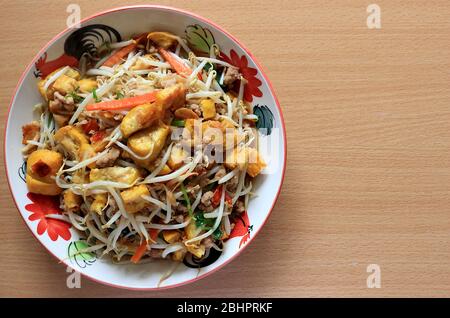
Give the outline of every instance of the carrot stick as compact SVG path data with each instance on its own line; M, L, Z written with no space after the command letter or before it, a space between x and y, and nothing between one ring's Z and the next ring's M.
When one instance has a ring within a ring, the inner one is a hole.
M103 64L103 66L111 67L118 63L126 56L131 52L137 47L137 43L133 43L120 49L106 60Z
M171 66L178 74L184 77L187 77L192 74L193 70L185 64L177 59L172 53L162 48L157 49L159 52L163 57ZM201 75L199 72L198 76L201 81Z
M144 240L136 250L135 254L131 257L131 262L135 263L135 264L139 262L139 261L142 257L146 251L147 249L147 242Z
M111 67L112 66L118 63L137 47L137 46L142 40L146 38L147 34L146 33L138 36L139 37L134 38L134 43L131 44L120 49L106 60L103 64L103 66Z
M147 249L148 242L147 241L143 241L136 250L134 255L130 258L131 262L136 263L134 264L138 263L145 253ZM155 229L150 229L149 232L150 236L150 240L154 243L156 243L156 240L159 233L159 230Z
M153 241L153 243L156 243L156 240L158 236L159 232L159 230L155 229L150 229L149 232L151 241Z
M156 91L142 95L116 100L106 101L88 105L86 106L86 110L88 111L105 110L103 111L120 110L127 110L139 105L156 101L156 95L157 91Z

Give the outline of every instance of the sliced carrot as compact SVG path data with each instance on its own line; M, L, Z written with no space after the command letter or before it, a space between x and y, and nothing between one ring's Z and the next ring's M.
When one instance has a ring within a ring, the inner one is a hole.
M156 91L142 95L126 98L118 100L114 100L108 101L87 105L86 108L87 111L93 111L102 110L106 111L117 110L127 110L139 105L156 101L156 95L157 91Z
M103 64L103 66L111 67L116 64L118 63L137 47L137 46L142 40L146 38L147 34L148 33L146 33L138 36L139 37L134 38L134 43L128 45L120 49L106 60Z
M153 243L156 243L156 240L158 236L159 232L159 230L155 229L150 229L149 232L151 241L153 241Z
M176 58L173 53L162 48L157 49L162 56L171 66L178 74L184 77L187 77L192 74L193 70L188 66L184 63ZM197 77L201 80L202 78L200 73L198 73Z
M135 254L131 257L131 262L135 263L135 264L139 262L139 261L143 256L145 253L147 249L147 242L144 240L136 250Z
M118 63L126 56L131 52L137 47L137 43L133 43L120 49L106 60L103 64L103 66L111 67Z
M136 250L134 255L131 258L131 262L136 263L134 264L138 263L145 253L147 249L148 242L144 240L139 246ZM155 229L150 229L149 231L150 237L150 241L151 239L152 243L156 243L156 240L158 236L159 232L159 230Z

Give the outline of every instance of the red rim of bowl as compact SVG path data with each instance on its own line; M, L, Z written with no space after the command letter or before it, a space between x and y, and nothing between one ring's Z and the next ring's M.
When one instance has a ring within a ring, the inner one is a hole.
M264 226L271 214L275 204L279 196L284 179L287 155L287 145L285 124L282 110L272 85L259 62L256 59L243 44L227 31L215 23L208 19L191 12L185 10L167 6L153 5L135 5L129 6L118 7L103 11L85 18L79 22L84 23L97 17L105 15L114 12L139 9L155 9L175 12L190 16L205 23L209 24L223 33L237 43L252 59L260 71L262 76L266 81L273 96L280 115L283 133L284 153L284 158L282 170L281 181L275 198L264 221L259 229L257 230L249 241L231 257L222 264L215 268L207 272L192 279L179 283L160 287L148 288L131 287L122 285L113 284L93 277L81 272L79 273L89 279L98 283L113 287L137 291L156 291L174 288L192 283L206 277L223 268L243 252L255 238L260 231ZM20 212L20 210L10 184L6 159L6 133L8 126L10 112L18 90L22 83L24 78L40 56L57 40L63 35L71 29L67 28L55 36L42 48L32 60L20 77L18 83L15 88L8 108L4 133L4 155L5 167L8 185L10 191L17 209L23 221L36 240L52 255L61 263L69 267L78 272L73 266L64 262L59 258L44 244L35 235Z

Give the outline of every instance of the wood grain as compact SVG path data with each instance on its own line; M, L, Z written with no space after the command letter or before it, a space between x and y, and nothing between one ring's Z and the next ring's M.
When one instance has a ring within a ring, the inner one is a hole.
M276 90L285 114L288 142L288 163L284 185L272 217L251 246L237 259L217 273L191 285L160 292L133 292L111 288L83 279L81 289L67 289L65 268L57 263L30 234L19 217L7 187L5 175L1 172L0 189L0 256L0 296L45 296L87 297L98 296L153 297L218 296L222 297L265 296L359 296L450 296L450 149L450 8L447 1L376 1L382 11L382 30L369 30L366 25L368 1L344 0L331 2L314 0L290 1L207 1L160 1L160 3L190 10L213 20L243 41L264 66ZM2 10L0 47L2 66L0 86L0 122L4 125L10 98L22 71L42 46L65 27L67 1L1 1ZM103 9L125 4L123 1L79 1L83 18ZM381 265L381 289L368 289L366 267L370 263Z

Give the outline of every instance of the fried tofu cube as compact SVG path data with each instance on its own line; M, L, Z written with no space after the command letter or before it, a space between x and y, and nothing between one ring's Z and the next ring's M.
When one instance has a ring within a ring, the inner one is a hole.
M93 146L89 144L85 143L83 143L80 147L79 151L78 152L78 157L81 161L94 157L96 154L96 152ZM88 165L89 168L93 168L96 166L96 162L93 162Z
M125 206L125 210L129 213L135 213L140 211L146 207L150 205L150 203L142 198L142 196L149 196L150 194L148 188L143 184L136 186L121 192L121 196Z
M188 240L193 238L199 235L202 230L201 228L196 226L195 222L192 218L190 222L185 228L185 236Z
M46 79L43 79L39 80L37 85L39 91L42 96L46 101L50 100L53 96L55 90L50 86L46 91L44 88L46 81Z
M170 109L171 110L175 110L185 105L186 88L183 84L179 83L178 84L171 86L160 91L156 95L156 104L160 106L162 109L166 110Z
M64 74L59 77L56 80L53 84L53 89L54 89L63 95L65 95L76 90L78 87L78 81L73 78Z
M179 241L181 237L181 233L179 231L175 230L166 230L162 232L163 238L167 243L171 244Z
M249 148L249 152L248 159L249 160L247 168L247 174L251 176L252 177L256 177L266 166L266 164L260 155L258 151L254 148Z
M186 227L185 230L185 238L188 240L198 236L201 233L202 229L201 227L197 227L194 220L192 218L190 222ZM199 258L203 256L205 252L205 246L197 243L198 244L187 244L186 247L187 251L194 255L195 257Z
M66 212L73 212L78 211L83 200L81 196L76 194L72 191L70 189L63 191L63 195L64 207Z
M172 147L171 152L169 159L167 163L169 167L173 170L175 170L179 168L184 164L184 160L189 157L189 154L180 144L176 144L176 145Z
M170 132L170 127L161 122L160 121L157 125L143 129L134 134L129 137L128 142L128 147L137 155L141 157L145 157L145 159L140 159L130 154L130 156L137 164L141 166L146 167L151 163L158 157L162 150L165 144L167 138Z
M165 175L166 175L172 172L172 171L168 165L166 165L168 164L164 165L160 172L159 171L158 176Z
M52 196L53 195L59 195L62 191L62 189L55 184L57 183L49 183L43 182L37 179L32 178L29 174L26 177L26 182L28 189L29 192L39 194Z
M120 126L121 131L124 137L128 137L134 133L142 129L152 126L156 122L162 118L164 114L162 107L154 103L150 104L145 104L137 106L130 110L127 114L123 119Z
M94 200L90 206L90 211L99 214L97 215L101 215L103 210L106 205L107 201L107 195L104 193L94 194Z
M63 161L62 155L58 152L44 149L40 149L35 151L30 154L27 160L27 174L34 178L47 183L55 183L54 177L62 165Z
M232 121L226 118L222 118L221 117L220 122L225 129L234 129L235 127L235 126L232 122Z
M211 120L207 120L209 121L202 122L202 131L203 141L210 144L216 145L218 146L223 144L224 142L224 135L225 129L221 123L222 122Z
M182 249L183 250L178 250L172 253L172 260L175 261L179 262L183 261L184 257L186 253L186 251Z
M81 170L78 170L74 173L72 178L72 182L76 184L80 184L89 183L89 174L86 172L80 169Z
M98 85L96 79L86 78L78 81L78 84L80 92L85 93L89 93L96 89Z
M166 165L168 164L164 165L160 172L159 171L158 176L165 175L171 173L172 171L168 165ZM145 168L152 172L158 167L160 162L156 161L155 161L146 166Z
M198 245L187 245L186 247L187 251L194 255L195 257L200 258L205 254L205 250L206 250L205 246L202 244Z
M152 32L147 35L147 39L151 40L154 43L158 46L164 48L164 49L168 49L174 46L178 43L177 37L170 33L166 32Z
M22 128L22 136L23 136L22 140L22 144L26 145L28 140L33 140L37 139L40 133L40 123L36 121L33 121L28 124L24 125Z
M59 169L61 168L63 161L62 155L57 152L43 149L41 150L37 150L30 154L27 160L27 170L26 183L30 192L46 195L56 195L61 193L62 189L57 186L54 178Z
M200 105L204 119L211 119L215 117L216 115L216 110L214 101L210 99L203 99L200 103Z
M57 72L61 70L63 68L58 68L43 79L41 79L38 83L38 89L41 94L46 101L52 99L55 89L54 87L55 83L51 84L45 92L44 88L45 84L49 78ZM80 73L74 69L69 67L65 73L64 76L77 80L80 78Z
M266 166L266 164L256 149L247 147L243 148L237 147L232 151L228 152L226 158L225 162L225 166L230 169L234 169L238 166L240 170L244 169L245 164L247 163L247 173L252 177L254 177L260 173Z
M80 149L83 144L89 144L89 140L88 138L81 129L82 128L72 126L68 125L70 126L65 126L61 128L55 133L54 138L57 143L60 144L69 155L71 159L80 160L80 152L79 154Z
M109 181L129 184L133 184L136 180L140 178L139 170L133 167L109 167L105 168L99 169L96 168L91 170L89 176L90 182L99 181Z

